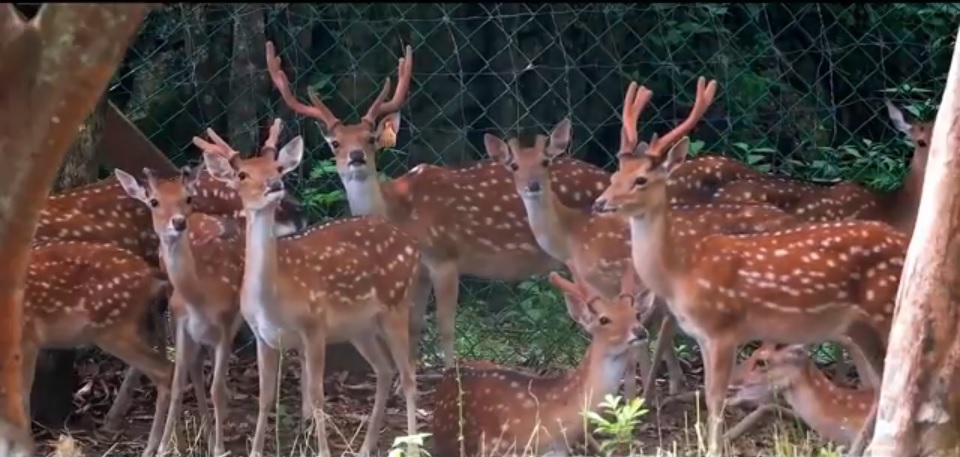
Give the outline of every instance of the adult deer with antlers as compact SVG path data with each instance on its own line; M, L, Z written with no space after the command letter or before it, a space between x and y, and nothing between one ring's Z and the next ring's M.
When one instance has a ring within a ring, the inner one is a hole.
M201 168L183 168L180 181L158 181L150 169L144 169L145 185L138 182L135 177L119 169L115 170L116 177L130 197L140 201L151 211L154 229L160 240L160 257L174 289L170 304L174 322L176 355L170 406L160 445L160 454L164 456L180 412L183 388L189 371L203 418L207 416L202 360L197 355L204 345L214 350L214 364L210 395L213 400L214 422L212 446L214 456L224 454L223 423L226 417L227 405L226 377L233 340L243 321L239 309L239 296L243 266L243 240L239 233L215 238L209 235L223 226L206 228L209 233L199 244L188 233L188 223L200 223L205 219L191 218Z
M454 322L460 275L466 275L495 280L520 280L560 268L561 264L539 249L523 218L523 207L511 188L509 174L500 166L488 160L463 169L451 169L435 166L419 166L399 178L381 182L376 169L376 157L378 149L393 146L400 128L400 109L406 98L412 76L412 49L408 45L398 65L398 83L392 97L387 100L391 87L389 76L380 92L358 124L343 123L314 93L310 92L311 105L303 104L294 95L271 42L266 47L269 72L286 105L296 113L316 119L331 150L353 214L383 216L417 240L436 300L439 331L446 366L452 366L454 359ZM609 175L597 167L575 160L560 160L556 165L558 174L566 183L557 190L561 199L568 205L586 210L605 185ZM420 335L426 297L416 299L418 306L411 331L416 338Z
M549 136L537 135L534 146L522 147L516 137L505 141L491 134L484 135L485 147L491 158L505 167L512 176L517 194L524 205L529 225L540 248L557 260L575 265L585 282L607 299L618 294L623 268L630 263L629 244L629 228L624 218L602 214L593 214L565 205L557 196L555 189L564 185L563 181L554 177L554 162L565 154L571 142L571 125L568 118L556 125ZM680 208L689 224L679 230L713 232L755 230L754 223L762 230L770 230L794 223L794 219L773 206L741 205L697 205ZM638 346L638 354L631 354L631 365L625 384L626 395L631 398L636 394L635 369L638 356L647 400L651 399L653 379L645 343ZM672 343L666 340L665 353L670 379L670 394L679 392L683 376ZM659 306L650 321L653 328L659 328L663 316ZM660 360L654 359L653 366L657 365Z
M569 264L574 282L566 280L556 273L551 273L549 279L554 286L563 291L570 316L591 335L591 343L578 368L555 377L542 378L490 364L467 365L447 369L433 396L435 407L433 418L434 456L511 455L567 455L569 445L583 436L585 424L582 412L595 410L606 395L616 392L627 365L627 350L646 339L647 334L638 320L639 310L648 308L653 295L647 294L635 299L637 286L633 267L627 264L618 294L608 299L589 289L574 265Z
M157 277L156 271L136 255L114 245L74 241L70 242L51 242L32 249L25 291L25 314L22 350L25 410L29 411L29 390L32 385L38 353L40 349L68 349L93 344L147 375L157 389L156 410L144 456L151 456L157 447L169 398L169 385L172 366L164 354L152 348L144 335L150 304L166 294L167 282Z
M746 180L729 183L720 188L714 197L714 201L725 202L762 201L772 203L809 222L821 222L850 219L877 220L885 222L911 236L916 218L923 183L933 121L923 122L907 122L903 113L889 101L885 101L888 115L896 129L907 136L914 145L914 151L908 167L908 173L901 186L891 191L874 191L854 182L844 182L831 186L825 186L793 180L763 178Z
M907 242L906 236L883 223L864 221L807 224L780 231L746 235L716 234L685 239L672 228L673 220L665 183L672 171L686 158L690 140L686 137L712 103L717 83L699 78L696 101L688 118L672 131L648 144L637 141L636 125L624 122L618 168L608 187L594 205L595 211L618 214L629 219L633 262L642 281L664 299L682 329L698 341L704 358L710 453L720 452L723 404L737 346L755 339L784 343L851 342L867 359L875 376L882 372L886 341ZM645 102L636 98L640 90L632 83L625 102L637 116Z
M267 419L276 393L280 349L299 349L306 365L303 395L307 398L316 427L320 456L331 455L327 444L323 382L326 344L349 340L370 364L377 376L375 401L360 454L368 455L375 449L394 372L391 362L384 350L384 343L400 373L401 386L406 399L408 435L416 434L416 401L415 366L410 357L409 312L419 268L419 253L415 241L379 217L361 217L338 220L310 228L295 235L278 239L273 236L276 221L275 210L285 193L282 177L299 166L303 153L303 139L298 136L278 150L267 143L259 156L243 158L209 128L211 142L195 137L193 142L204 151L204 161L211 175L237 190L245 207L247 224L245 239L244 269L240 299L241 311L257 338L258 368L260 379L260 404L251 455L260 456L263 450ZM278 119L273 125L278 136L280 124Z

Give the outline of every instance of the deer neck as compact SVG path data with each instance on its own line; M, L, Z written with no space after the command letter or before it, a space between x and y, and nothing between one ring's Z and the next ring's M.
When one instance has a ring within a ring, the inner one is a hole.
M245 245L244 268L242 287L245 302L259 303L270 302L275 298L276 290L278 265L277 254L277 239L274 234L275 218L275 206L271 206L262 210L254 211L248 211L246 215L246 236Z
M804 421L817 431L830 430L841 424L834 424L831 419L834 409L832 399L840 393L835 391L840 388L836 386L819 370L809 361L799 376L791 381L783 391L784 398Z
M579 386L578 390L570 389L574 392L580 391L575 397L570 397L581 410L585 407L591 410L595 410L607 394L615 393L619 387L620 381L627 367L626 351L616 355L610 355L602 345L592 344L577 369L567 375L566 384L574 384Z
M641 214L633 215L628 218L630 229L632 257L635 268L640 279L658 295L668 299L672 296L672 285L669 278L679 269L680 264L669 251L683 248L672 240L670 214L665 199L661 206L649 209Z
M910 234L915 223L924 181L925 170L911 167L901 186L893 191L882 193L880 197L880 209L889 211L886 222L905 233Z
M204 294L204 288L199 277L188 234L183 234L175 240L161 239L162 258L171 282L176 290L185 300L189 304L194 304L202 302Z
M564 205L551 190L546 190L535 197L521 196L528 218L529 225L539 246L548 254L559 261L564 262L571 257L569 240L576 227L585 223L591 217L588 213L575 211Z
M363 216L368 215L386 217L388 208L382 186L379 177L376 173L366 173L361 176L353 174L341 175L352 216Z

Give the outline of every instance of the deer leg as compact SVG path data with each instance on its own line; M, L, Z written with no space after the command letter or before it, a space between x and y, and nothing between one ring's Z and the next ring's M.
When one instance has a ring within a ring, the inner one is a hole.
M327 440L325 403L323 376L325 369L326 334L322 331L313 330L309 333L303 333L301 337L303 341L303 362L307 369L313 420L318 442L317 455L321 457L330 457L331 455Z
M642 379L647 379L651 370L650 360L647 358L649 353L649 341L644 341L633 347L629 348L626 355L627 367L624 376L624 395L626 400L629 401L637 397L637 378L638 372Z
M197 403L197 414L201 422L201 430L206 431L212 422L210 419L210 413L207 404L207 396L204 388L205 384L205 379L203 371L203 359L204 361L203 347L197 343L196 351L192 362L189 366L189 377ZM181 429L174 429L177 434L178 442L186 442L180 438L184 436Z
M415 360L407 358L409 352L407 348L411 344L408 333L403 332L409 318L409 307L401 306L385 315L382 322L381 335L386 343L395 364L398 369L401 387L405 396L407 420L407 436L415 436L417 432L417 411L416 406L418 393L416 382L416 365ZM407 447L405 455L409 457L419 457L419 448L412 444Z
M267 421L276 400L280 357L278 350L270 346L257 335L257 353L259 384L259 404L257 420L253 441L251 446L250 457L262 457L262 453L266 435Z
M368 427L358 454L359 457L369 456L377 447L377 442L384 419L386 401L390 393L394 371L390 360L388 359L374 333L367 333L362 336L351 341L358 351L372 367L376 377L376 386L373 410L368 422Z
M197 349L197 345L187 333L185 323L179 321L175 331L175 356L173 378L171 386L170 403L162 434L160 440L158 453L162 456L168 452L171 438L178 421L182 404L182 396L190 366L195 363ZM199 382L194 379L194 383Z
M24 342L21 349L21 374L23 394L22 397L24 414L28 420L28 426L32 416L30 399L30 395L35 376L37 360L39 356L40 348L32 343Z
M119 432L120 426L129 409L130 405L132 401L133 393L140 385L141 374L135 367L128 367L125 373L123 382L118 390L117 395L104 420L101 430L108 433L115 433Z
M676 326L676 322L669 312L664 312L661 316L659 329L657 339L654 345L652 370L644 380L644 401L646 405L650 405L656 392L655 382L656 368L660 359L664 358L667 362L670 378L670 394L673 395L675 378L677 384L681 384L679 380L682 378L682 371L679 366L673 346L673 337L675 333ZM678 374L674 375L674 369ZM666 356L663 355L666 350Z
M422 335L427 307L431 290L431 279L426 268L420 268L417 277L413 283L414 287L411 318L409 323L411 343L410 346L410 358L415 362L419 360L420 342Z
M704 360L706 405L708 410L708 456L717 456L722 454L723 418L723 411L731 373L734 366L736 345L720 339L713 339L700 343Z
M873 372L868 375L878 379L882 379L886 346L885 340L869 322L854 322L847 331L847 335L862 355L868 366L867 372ZM864 423L850 447L849 456L862 456L868 446L876 425L877 407L880 392L877 388L876 398Z
M226 383L230 358L232 350L232 335L223 332L220 340L214 349L214 362L213 377L210 389L210 396L212 400L214 417L213 426L213 444L214 456L219 457L226 453L224 442L223 429L228 413L228 397Z
M440 265L436 265L428 270L432 281L437 305L437 318L445 368L453 367L455 357L454 344L455 317L457 305L459 282L459 273L455 264L451 262Z
M97 343L102 349L141 371L150 379L157 389L157 398L154 418L147 445L143 452L144 457L153 456L159 444L165 421L165 415L170 402L170 385L172 380L171 365L165 355L158 352L147 343L139 333L139 329L133 326L125 326L115 331L102 334L97 339Z
M870 363L858 346L847 343L845 346L856 369L861 384L866 387L875 389L879 389L881 381L879 376L882 376L882 372L878 375L874 373Z

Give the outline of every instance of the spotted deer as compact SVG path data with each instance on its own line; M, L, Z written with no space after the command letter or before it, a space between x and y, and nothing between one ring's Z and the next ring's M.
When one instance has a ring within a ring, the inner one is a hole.
M454 359L454 323L461 275L497 280L521 280L560 268L561 264L539 249L523 218L523 206L510 187L510 177L502 167L489 161L458 169L427 165L418 166L396 179L381 181L376 168L377 152L382 148L393 146L400 128L400 109L405 100L412 76L412 49L408 46L398 65L398 83L391 99L386 101L391 85L388 77L381 92L357 124L343 123L315 94L310 93L311 105L300 102L294 95L271 42L266 49L270 75L287 106L299 114L316 119L334 156L338 173L344 185L352 215L382 215L417 240L423 254L422 259L435 295L440 339L446 367L452 366ZM586 210L608 180L607 172L584 162L566 159L556 163L557 173L567 182L558 192L566 204ZM417 306L410 334L420 336L427 297L416 298Z
M619 279L624 267L630 262L629 247L629 226L623 218L601 214L592 214L567 206L557 198L554 189L564 184L553 177L553 162L561 157L569 149L571 131L569 119L564 119L552 130L549 136L538 135L533 147L522 147L516 138L505 141L489 133L484 136L485 147L491 158L505 167L512 176L517 194L523 203L530 227L539 246L558 261L574 263L589 285L607 298L615 296L619 289ZM770 230L795 223L792 217L773 207L752 205L685 205L679 209L690 223L684 230L749 232L756 230ZM665 358L669 370L671 395L680 391L683 376L672 343L665 342ZM649 352L645 343L638 346L638 353L630 356L639 358L641 378L645 379L645 395L649 401L654 390L649 388L653 379L650 364L645 357ZM625 394L631 398L636 394L635 370L631 367L625 382ZM658 307L650 321L652 328L659 328L663 317L662 307ZM673 181L681 188L689 181ZM686 169L688 173L697 170L697 165ZM653 366L657 365L660 360L654 359ZM636 367L632 359L629 366ZM546 185L556 181L557 185Z
M577 368L555 377L538 377L490 364L478 364L448 368L433 394L435 407L433 418L434 456L521 455L566 455L569 445L583 436L585 424L582 412L595 410L605 395L615 393L626 368L628 350L646 338L647 334L638 320L638 311L648 305L639 302L652 300L652 295L643 294L641 298L634 298L637 288L634 269L628 263L619 293L611 298L603 298L586 285L575 266L570 264L573 283L554 272L549 275L550 282L564 293L569 315L591 335L591 343Z
M685 237L674 228L665 182L687 155L690 139L686 137L711 104L716 91L715 80L707 84L702 76L698 81L696 103L688 118L660 139L655 135L649 144L637 141L635 120L644 104L635 97L640 92L633 82L625 100L633 115L624 121L618 171L594 206L596 212L619 214L629 220L633 263L643 283L664 299L683 330L697 340L704 358L706 404L708 409L708 440L710 453L720 452L723 405L737 346L752 340L799 344L810 344L825 341L850 342L866 358L875 377L882 372L885 346L907 243L907 237L886 224L872 221L856 221L798 225L784 230L745 235L710 234L704 237Z
M157 447L169 399L169 389L172 367L165 355L152 347L143 333L151 303L166 294L167 282L159 278L156 271L135 254L111 244L71 241L49 243L32 248L31 261L28 267L24 305L25 316L22 349L24 389L28 394L32 385L38 353L42 349L70 349L93 344L148 376L157 389L156 410L144 456L151 456ZM26 394L22 397L28 404L30 396Z
M133 176L119 169L115 169L115 175L129 196L141 202L151 211L154 229L160 241L160 258L174 289L170 302L174 325L176 353L170 406L160 445L160 454L164 456L180 413L183 389L189 372L203 417L207 417L206 396L203 390L203 369L199 351L204 347L212 347L214 356L213 375L210 393L213 403L214 421L212 447L215 456L224 454L223 424L227 414L228 401L226 380L233 341L242 323L239 302L243 265L243 240L239 232L230 234L224 226L206 218L190 217L202 167L181 169L181 180L158 180L150 169L143 170L146 181L143 185ZM192 223L202 223L210 226L189 227ZM205 230L200 235L188 234L197 230Z
M415 365L410 357L409 313L419 268L419 251L414 240L380 217L360 217L343 219L312 227L292 236L275 238L275 209L285 192L282 177L298 167L303 154L303 140L299 135L278 150L267 143L258 156L244 158L208 128L209 141L195 137L193 143L204 151L204 162L211 174L239 193L246 212L244 268L240 298L241 313L256 335L260 382L259 409L251 456L261 456L263 448L268 414L275 400L280 349L299 349L306 365L303 392L315 421L320 456L330 456L326 435L323 381L326 344L349 340L371 365L377 377L375 400L360 454L368 455L376 448L394 371L384 347L400 371L400 383L406 399L408 434L416 434L416 402ZM280 120L276 119L273 129L279 134Z
M877 393L871 388L852 389L836 385L810 360L806 345L782 345L766 343L753 352L751 356L736 367L731 378L728 401L731 406L765 401L779 393L803 421L823 437L842 445L850 446L865 423Z
M829 186L825 186L793 180L762 178L729 183L719 189L714 197L715 202L764 201L776 204L806 221L821 222L850 219L876 220L885 222L911 236L919 205L933 125L933 121L908 123L899 109L889 101L885 101L889 117L896 129L909 137L915 147L905 180L900 187L891 191L875 191L853 182L844 182Z

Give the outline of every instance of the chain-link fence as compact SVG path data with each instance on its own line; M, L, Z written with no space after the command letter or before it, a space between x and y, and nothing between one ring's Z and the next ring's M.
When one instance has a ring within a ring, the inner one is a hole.
M110 99L124 110L151 139L179 163L199 158L189 139L209 126L220 132L240 151L252 151L273 117L283 117L287 137L304 134L310 157L299 172L297 192L318 218L345 214L341 183L331 171L329 151L313 121L293 114L283 105L266 72L264 44L273 40L299 98L312 86L340 117L356 119L375 97L385 76L396 78L396 63L404 43L414 48L413 78L396 150L384 151L378 163L385 174L393 177L422 162L457 166L483 158L482 133L531 135L545 131L567 115L574 123L574 156L612 170L623 94L630 79L646 85L655 93L643 118L642 137L667 130L689 112L698 75L716 79L722 90L695 134L694 148L736 156L763 170L811 179L853 179L881 189L898 185L903 175L911 145L891 127L882 101L889 98L914 117L929 118L943 87L960 7L949 4L652 4L648 5L486 4L341 4L171 4L151 13L110 90ZM540 280L517 285L465 281L457 324L458 354L536 366L571 362L580 356L584 344L557 295Z

